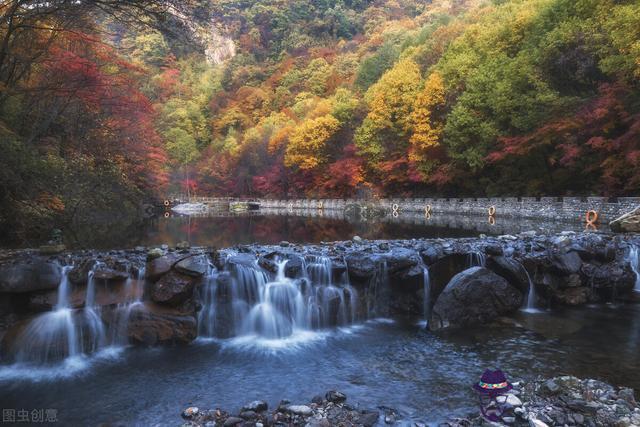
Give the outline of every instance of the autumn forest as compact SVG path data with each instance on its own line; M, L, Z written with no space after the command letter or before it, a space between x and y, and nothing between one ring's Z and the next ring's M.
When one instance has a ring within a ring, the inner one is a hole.
M181 192L222 196L331 197L390 195L491 196L588 195L615 196L637 194L640 187L640 2L633 0L317 0L69 1L4 0L0 5L0 232L3 237L32 225L43 227L73 218L76 212L89 207L112 214L108 207L117 206L121 214L141 201Z

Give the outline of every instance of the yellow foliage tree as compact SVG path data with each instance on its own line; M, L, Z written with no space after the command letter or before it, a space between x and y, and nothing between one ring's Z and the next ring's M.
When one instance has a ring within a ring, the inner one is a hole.
M415 99L413 111L411 115L411 121L413 125L413 133L410 138L410 142L409 159L412 161L421 162L427 159L426 153L428 149L437 146L443 131L443 124L434 118L434 112L445 105L445 95L444 82L439 73L434 72L427 78L424 88Z
M305 120L294 131L290 136L288 144L285 153L284 162L287 167L291 167L296 166L303 170L313 169L327 161L327 142L333 137L340 127L339 121L331 115L326 115L321 117Z
M407 141L406 137L413 129L411 117L415 99L420 89L421 77L420 70L416 63L409 59L405 59L400 61L382 76L378 82L371 86L365 95L365 100L369 111L361 127L356 131L355 140L360 152L365 154L371 159L380 161L384 153L405 151Z

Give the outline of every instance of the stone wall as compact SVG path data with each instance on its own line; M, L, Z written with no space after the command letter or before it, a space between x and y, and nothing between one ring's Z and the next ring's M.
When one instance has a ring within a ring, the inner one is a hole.
M270 208L296 210L304 209L342 210L347 206L352 204L371 203L376 204L390 212L396 207L398 212L417 212L424 213L426 208L430 207L431 214L458 214L488 216L489 207L495 207L495 217L536 218L570 221L584 221L587 210L597 211L600 222L608 222L640 205L640 197L625 197L617 198L595 197L512 197L510 198L466 198L382 199L370 201L351 199L297 199L281 200L263 199L259 200L261 208Z

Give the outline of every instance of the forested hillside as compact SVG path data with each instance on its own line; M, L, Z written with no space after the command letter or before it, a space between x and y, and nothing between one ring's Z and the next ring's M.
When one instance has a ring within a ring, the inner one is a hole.
M488 195L637 194L640 187L640 2L633 0L389 0L385 1L219 0L184 2L131 2L111 0L83 3L59 1L44 3L20 0L3 3L0 36L0 224L5 229L34 221L70 220L82 206L132 205L147 196L187 190L206 195L313 196L350 196L355 194Z

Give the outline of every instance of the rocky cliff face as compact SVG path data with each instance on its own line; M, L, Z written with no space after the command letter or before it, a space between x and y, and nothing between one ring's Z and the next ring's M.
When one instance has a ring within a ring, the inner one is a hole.
M172 7L171 10L172 15L176 20L186 31L191 39L198 43L201 47L209 64L212 65L219 65L236 55L236 47L233 39L226 35L226 31L211 18L201 19L197 19L192 16L187 15L184 11Z

